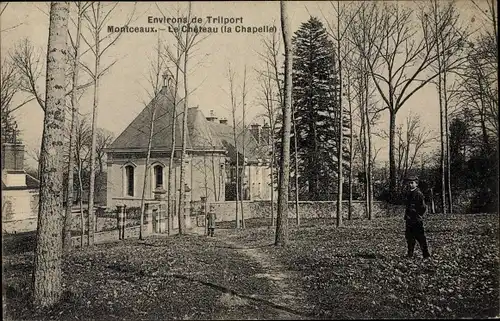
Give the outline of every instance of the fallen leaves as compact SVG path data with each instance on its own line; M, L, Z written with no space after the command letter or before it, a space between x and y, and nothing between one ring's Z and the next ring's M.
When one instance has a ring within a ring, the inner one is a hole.
M318 317L333 318L420 318L491 317L499 314L499 294L498 219L497 215L482 214L476 215L431 216L426 222L426 232L432 255L432 260L422 260L417 246L415 259L405 259L406 247L404 236L404 228L398 218L381 218L371 221L346 221L344 227L336 228L333 221L320 227L294 228L290 231L291 241L287 249L269 248L270 252L278 254L282 264L301 273L303 286L308 289L311 301L321 302L313 311ZM253 235L247 239L244 232L239 234L239 241L257 246L269 240L273 235L263 228L246 232ZM356 304L348 305L339 304L343 295L348 296L355 295ZM377 308L368 308L373 302L377 302ZM384 299L384 303L379 302L380 297Z
M255 248L277 261L295 276L290 282L307 293L307 306L297 308L323 318L424 318L489 317L498 315L498 298L499 292L498 219L497 215L466 215L442 216L436 215L426 221L426 231L432 255L432 260L422 260L417 247L415 259L407 259L402 221L397 218L380 218L370 221L345 221L345 227L336 228L332 220L308 221L298 229L292 226L290 245L285 248L270 246L274 239L274 230L261 225L268 224L267 220L248 220L248 229L236 232L219 230L218 237L213 239L195 236L160 238L149 238L145 241L129 240L76 250L70 253L64 262L64 288L68 295L59 306L50 311L35 313L25 306L29 292L29 282L33 259L31 249L21 250L19 246L29 244L25 235L22 241L10 246L11 252L4 255L4 276L7 289L7 315L13 319L62 319L67 320L104 319L108 320L143 319L152 315L160 319L232 319L247 315L257 319L278 317L277 312L256 303L222 299L221 305L221 291L206 284L215 284L250 296L272 293L272 279L254 277L268 272L252 260L220 241L226 237L243 247Z

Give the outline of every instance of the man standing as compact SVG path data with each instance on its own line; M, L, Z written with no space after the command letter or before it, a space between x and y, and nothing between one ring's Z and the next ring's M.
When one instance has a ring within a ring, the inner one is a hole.
M405 217L406 227L405 236L408 247L408 252L407 254L409 258L413 257L415 244L418 240L424 259L430 257L430 252L429 254L423 223L423 215L425 214L427 207L425 203L425 199L423 194L418 187L418 177L412 176L406 179L409 190L406 195L405 203L406 207L405 212Z

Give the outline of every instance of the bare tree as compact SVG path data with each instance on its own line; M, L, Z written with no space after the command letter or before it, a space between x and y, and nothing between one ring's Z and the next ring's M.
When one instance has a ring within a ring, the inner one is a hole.
M341 6L340 1L336 1L336 5L332 2L330 2L335 12L335 23L331 23L327 20L330 37L334 40L335 48L335 57L337 61L337 70L333 71L338 74L338 83L335 91L337 95L336 100L339 106L338 143L339 148L337 152L338 166L337 186L338 184L337 201L336 225L340 227L343 223L342 211L343 193L343 183L344 179L343 174L343 164L344 124L344 116L343 95L344 97L343 87L349 87L350 83L344 84L344 70L350 66L345 66L348 55L351 54L351 49L347 40L349 26L355 15L356 14L347 14L347 7L345 3ZM350 201L349 206L352 206Z
M148 144L146 154L146 161L144 170L142 194L141 197L141 209L140 224L139 239L143 240L144 211L145 213L145 197L148 175L150 171L150 161L151 151L154 129L154 125L157 118L158 103L159 97L158 95L162 87L162 83L161 79L162 75L162 70L164 67L164 60L162 56L161 49L160 37L158 34L157 54L156 61L152 62L151 67L149 81L152 90L150 95L151 101L150 119L149 128ZM166 81L167 74L166 73L164 81Z
M101 59L108 49L115 44L122 34L121 32L115 35L111 33L103 37L102 35L108 22L119 3L109 4L106 5L99 2L92 2L89 9L84 14L88 29L91 39L87 41L87 37L82 34L82 38L89 47L94 57L94 64L92 69L84 64L80 64L83 68L92 79L93 91L92 124L92 133L90 173L89 199L88 203L89 223L89 245L94 245L94 234L96 227L94 208L95 164L96 144L96 128L98 112L99 99L99 86L101 77L118 61L115 60L102 70ZM125 24L130 23L135 12L135 4L133 10L127 19Z
M276 149L274 135L276 124L276 117L277 109L275 103L275 93L273 90L272 79L270 73L270 67L268 62L266 65L267 69L263 73L261 81L261 94L263 99L262 103L266 111L264 116L269 123L269 131L266 143L271 146L271 156L269 164L270 168L270 186L271 208L270 207L271 215L271 219L270 226L274 226L274 169L276 161ZM266 126L266 123L263 125Z
M454 1L439 1L433 0L428 8L423 9L425 18L431 23L437 58L433 67L437 75L437 80L438 97L440 112L441 144L441 176L442 190L441 197L442 199L443 213L446 213L446 197L447 195L448 212L452 213L452 196L450 174L449 143L449 123L448 118L450 102L454 93L453 87L455 83L451 82L452 86L450 86L450 74L461 68L466 58L463 54L463 49L465 46L465 39L469 36L469 32L460 21L460 17Z
M415 114L411 113L407 116L405 123L397 127L396 132L398 143L396 146L398 175L401 181L412 171L418 159L422 157L425 149L429 147L432 142L436 140L433 132L427 127L423 125L421 117ZM381 138L388 139L388 133L384 130L381 134Z
M73 155L74 145L74 138L76 134L76 126L79 109L78 96L77 88L78 88L80 64L81 46L81 30L83 15L89 5L81 2L76 3L77 9L77 16L75 41L72 45L74 53L72 71L71 102L71 116L69 142L68 175L65 216L63 238L63 245L66 250L71 247L71 235L72 215L73 197L74 185L73 181L74 177L74 159ZM83 234L80 241L83 242Z
M91 129L89 121L85 118L81 118L78 112L75 116L74 133L74 145L71 156L77 164L78 189L77 200L79 205L80 223L80 229L81 233L80 244L82 248L84 246L85 226L85 217L83 205L84 189L84 171L88 171L88 169L90 162L91 134Z
M49 307L55 305L60 299L62 292L62 225L63 210L62 203L62 179L63 174L60 170L63 162L63 155L62 150L65 107L65 91L68 47L66 38L68 27L69 3L65 2L51 2L49 33L47 56L47 64L46 109L44 121L44 132L41 151L41 173L40 200L37 231L37 239L34 259L33 282L33 298L35 307Z
M353 50L352 45L346 41L345 46L345 52L349 54L344 57L344 61L342 65L344 70L343 74L345 77L343 81L345 90L343 97L347 103L348 107L349 123L349 163L348 192L349 196L348 203L348 220L352 219L352 208L354 184L353 181L354 165L357 149L355 145L356 139L354 130L355 122L355 115L363 105L362 100L358 100L364 96L362 96L364 92L360 86L356 87L358 85L357 81L360 59ZM360 103L356 104L357 99Z
M278 58L281 54L280 43L274 32L270 39L263 39L264 51L259 54L266 68L262 71L257 71L262 78L262 93L264 100L264 104L266 112L265 117L269 122L270 129L269 142L271 146L271 160L270 164L271 188L271 226L275 226L274 211L274 169L278 161L277 158L275 133L276 133L280 116L279 115L283 105L283 85L280 77L278 64L281 64ZM297 205L299 197L298 176L295 176L296 204L296 220L300 219L299 214L299 210ZM295 153L295 165L298 166L297 155ZM297 167L295 172L298 172Z
M246 84L247 78L247 70L245 64L243 77L242 100L242 125L243 129L242 134L243 141L242 152L242 160L243 158L242 164L243 168L242 171L243 177L242 182L248 181L248 178L246 174L246 169L247 167L245 149L246 142L245 138L247 129L245 121L246 107L245 102L247 94ZM245 229L245 221L243 203L244 194L243 191L243 183L239 188L241 207L241 228ZM234 114L233 117L234 120Z
M283 121L280 158L280 169L278 188L278 205L275 246L285 246L288 241L288 197L290 165L290 137L292 102L292 64L293 60L291 42L291 28L288 16L287 2L282 0L280 2L281 23L284 46L285 54L285 62L283 104Z
M97 169L96 173L103 173L104 171L105 159L106 153L105 149L113 142L114 138L114 134L110 131L106 129L102 128L97 128L96 141L96 155Z
M39 82L43 80L44 66L41 50L36 49L30 41L26 38L19 41L9 55L15 68L19 76L19 87L20 91L27 93L30 95L29 101L35 99L40 107L45 111L45 99L42 95L38 85Z
M177 51L177 55L173 54L171 50L167 50L170 62L174 63L176 70L176 77L181 72L184 91L184 96L182 99L184 104L184 108L182 112L181 147L181 158L180 156L181 167L180 174L179 205L177 209L178 213L179 227L179 234L185 234L187 217L185 212L186 184L185 180L188 160L187 159L187 137L188 133L187 124L187 116L189 105L189 96L192 91L189 90L188 73L192 57L191 55L198 44L207 38L209 34L200 36L200 33L188 32L183 33L181 28L175 27L179 32L173 32L176 41ZM187 22L185 26L190 29L192 14L192 3L189 1L187 10L184 14ZM171 163L173 163L174 150L172 151ZM163 10L157 5L158 10L163 14ZM171 133L175 133L175 128L173 128ZM170 27L174 27L172 23ZM172 117L177 117L177 114Z
M369 15L359 15L352 27L353 42L358 48L367 64L371 77L384 104L383 110L388 110L390 118L389 135L390 191L394 192L397 182L395 156L395 142L396 116L398 112L413 95L438 76L438 72L433 72L430 67L435 63L438 58L436 51L436 36L433 31L427 15L424 11L411 8L401 8L400 3L384 3L383 5L373 2L368 5ZM450 43L444 50L455 50L461 46L461 41ZM361 6L368 6L362 2Z
M235 209L236 229L240 229L239 204L240 196L241 198L239 185L241 184L240 175L239 152L239 148L237 128L237 122L236 117L237 105L235 88L235 74L230 65L228 67L228 77L230 89L231 111L231 115L233 127L233 138L236 157L235 168L235 194L236 198L235 205Z
M471 0L473 5L482 15L487 25L489 25L485 34L493 37L495 44L498 44L498 38L497 11L497 7L495 4L495 0L488 0L482 3L486 2L487 6L486 8L479 4L477 0ZM497 63L498 63L498 55L495 55Z
M181 68L181 64L183 53L183 45L180 22L179 21L175 27L172 23L170 26L173 27L175 38L175 47L173 51L171 47L172 46L164 45L164 59L172 64L175 71L174 75L170 70L173 68L168 68L168 73L167 77L171 77L173 82L170 86L173 93L173 108L171 122L171 148L169 158L168 180L167 187L167 234L169 234L173 228L173 220L176 213L178 214L177 209L175 182L176 178L174 173L176 143L177 117L181 115L178 112L178 107L182 99L179 98L178 92L180 81L180 76L183 71ZM176 15L181 17L180 9L178 6L177 9ZM162 9L157 5L158 10L163 14ZM179 230L181 223L179 220Z
M369 6L362 3L351 15L348 21L346 32L349 32L345 40L349 40L347 46L352 50L346 51L344 65L347 73L352 81L351 87L354 89L355 94L351 96L350 92L347 99L351 100L353 99L358 100L360 124L358 139L358 145L364 170L365 210L368 219L373 219L373 189L372 174L373 168L372 127L383 109L378 108L377 103L374 99L374 95L377 90L371 80L371 72L366 59L365 54L371 52L369 48L373 48L373 44L368 41L373 22L371 20L376 5ZM349 110L352 114L352 105Z
M187 23L183 24L180 18L177 24L167 22L173 31L171 34L175 37L174 45L174 49L169 46L165 46L165 59L172 64L176 74L169 72L174 82L172 86L174 101L174 112L172 115L172 140L171 144L172 148L169 163L168 203L169 213L172 207L172 198L176 199L175 182L175 176L173 172L176 145L177 145L175 134L177 130L177 118L182 115L181 144L179 189L179 206L174 205L178 217L179 225L179 234L185 234L186 226L185 207L184 205L186 192L185 187L187 185L185 181L187 161L187 136L188 132L187 125L187 113L189 106L189 96L196 88L190 91L188 81L189 79L188 74L195 56L192 55L199 44L210 35L191 32L183 32L183 25L187 28L191 28L192 4L190 1L185 12L181 12L180 8L177 6L177 12L173 14L156 4L158 11L164 16L174 16L174 15L186 17ZM179 95L177 91L181 82L181 75L184 89L183 95ZM184 108L178 111L178 107L180 103L184 103Z
M12 115L12 113L33 100L35 98L29 98L24 100L20 103L12 107L13 98L20 90L20 81L15 64L10 57L3 60L1 64L0 95L0 104L1 108L2 116L6 118Z

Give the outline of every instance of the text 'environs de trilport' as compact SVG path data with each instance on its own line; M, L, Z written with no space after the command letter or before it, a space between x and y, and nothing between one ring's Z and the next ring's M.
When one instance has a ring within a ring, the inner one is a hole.
M202 17L162 17L148 16L147 19L148 26L134 26L126 25L122 26L108 25L106 30L111 33L153 33L164 30L171 33L185 32L200 33L244 33L249 34L277 32L276 25L257 25L245 24L243 17L210 16ZM151 26L151 24L156 24L161 26Z

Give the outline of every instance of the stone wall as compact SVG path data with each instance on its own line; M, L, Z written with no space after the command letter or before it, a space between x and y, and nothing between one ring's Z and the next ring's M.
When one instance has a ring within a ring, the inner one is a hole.
M13 233L26 232L36 230L38 213L39 195L39 190L6 190L2 192L2 231L8 233Z
M39 190L4 190L2 193L2 222L15 221L27 219L30 219L37 216L38 212L39 196Z
M336 201L320 201L316 202L303 201L299 202L300 217L305 219L314 218L336 218ZM243 201L243 209L245 218L271 218L271 201ZM211 202L208 206L213 205L216 213L218 222L235 220L235 211L236 205L233 200L232 202ZM386 203L375 201L373 204L373 213L374 217L384 217L403 214L403 207L399 206L390 205ZM352 201L352 219L366 218L363 201ZM295 202L289 202L289 218L295 217ZM344 202L343 207L343 217L347 219L348 213L348 202ZM275 216L277 209L277 204L274 203ZM241 213L241 204L238 204L239 213ZM199 209L199 206L194 206L194 208Z

